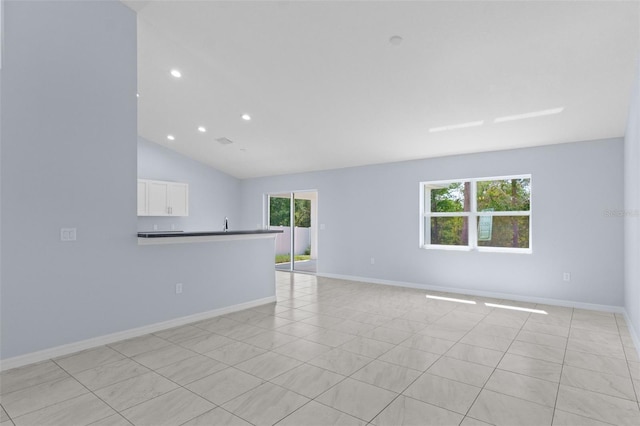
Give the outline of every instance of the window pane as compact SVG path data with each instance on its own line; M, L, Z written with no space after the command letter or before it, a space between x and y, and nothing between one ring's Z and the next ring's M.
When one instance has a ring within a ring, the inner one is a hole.
M529 248L529 228L530 216L480 216L478 219L478 246L483 247Z
M468 217L432 217L430 218L425 218L426 221L425 232L431 232L430 244L464 246L468 245Z
M481 181L477 182L477 208L478 212L487 211L530 211L530 178L525 179L512 179L485 181Z
M470 194L470 182L457 182L441 187L426 187L425 196L430 198L430 212L468 212L470 209L470 197L467 195Z

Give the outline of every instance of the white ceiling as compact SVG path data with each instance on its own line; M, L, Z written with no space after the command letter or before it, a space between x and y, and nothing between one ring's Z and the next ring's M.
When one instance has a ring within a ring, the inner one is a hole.
M623 136L629 104L640 48L640 2L544 2L534 1L482 2L261 1L257 2L181 1L124 1L138 12L138 39L139 135L240 178L328 169L464 153L486 151ZM494 118L564 107L560 114L499 123ZM431 128L484 120L483 126L431 133ZM404 41L395 47L388 40L391 36L400 35ZM214 139L225 136L235 143L223 146ZM178 80L168 74L175 67L184 75ZM251 114L251 122L240 119L243 113ZM209 130L203 134L196 130L201 124ZM168 133L176 136L173 142L167 140Z

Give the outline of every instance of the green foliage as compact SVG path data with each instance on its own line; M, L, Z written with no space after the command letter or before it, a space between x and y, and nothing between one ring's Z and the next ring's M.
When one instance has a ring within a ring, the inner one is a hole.
M464 217L431 217L431 244L454 245L466 245L468 237L466 234L466 229L468 229L468 218Z
M461 212L470 210L470 182L455 182L444 188L431 189L430 193L431 201L431 212ZM463 217L433 217L431 220L431 244L456 245L468 245L468 219Z
M485 211L489 210L498 211L530 211L530 179L510 179L508 180L482 181L477 183L477 207L478 211Z
M272 197L270 200L270 226L290 226L290 199L286 198ZM310 227L311 217L310 219L311 207L311 200L295 200L295 214L295 226L300 227Z
M477 207L477 212L488 211L530 211L530 179L506 179L504 180L481 181L476 183ZM480 246L529 248L529 216L513 216L496 216L492 218L492 227L491 240L478 242ZM430 189L431 212L461 212L470 210L470 192L471 184L467 182L456 182L445 188ZM466 218L460 217L432 217L430 225L432 244L453 245L466 245L468 237L468 222Z
M529 216L503 216L492 218L493 222L491 240L478 242L478 246L499 247L504 247L529 248Z
M464 211L465 201L465 184L461 182L449 184L449 187L443 188L431 189L430 193L431 199L431 212L460 212Z
M282 198L270 197L270 226L290 226L290 200L287 198Z
M290 262L290 255L288 254L281 254L275 256L275 263L277 264ZM310 260L310 256L308 255L295 255L294 258L295 261L301 261Z
M295 213L294 211L295 219L295 226L300 227L311 227L311 200L295 200Z

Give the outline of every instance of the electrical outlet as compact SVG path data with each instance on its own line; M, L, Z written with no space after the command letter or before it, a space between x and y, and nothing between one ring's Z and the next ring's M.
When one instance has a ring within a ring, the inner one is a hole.
M326 227L325 224L320 224L320 230L325 230Z
M563 275L563 281L567 282L571 281L571 273L567 272L564 272Z
M370 261L371 265L374 265L375 263L375 258L371 257Z
M181 283L177 283L175 287L175 290L176 294L181 294L183 290L183 284Z
M77 237L77 229L75 228L61 228L60 233L60 237L61 241L76 241Z
M158 225L156 224L153 225L153 230L156 231L158 230Z

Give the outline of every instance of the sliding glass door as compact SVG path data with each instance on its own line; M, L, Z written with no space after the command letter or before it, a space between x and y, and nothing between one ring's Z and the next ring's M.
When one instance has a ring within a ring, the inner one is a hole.
M283 270L315 273L317 258L317 191L302 191L298 192L272 194L268 195L268 219L269 228L284 231L276 237L276 255L275 259L276 269Z

